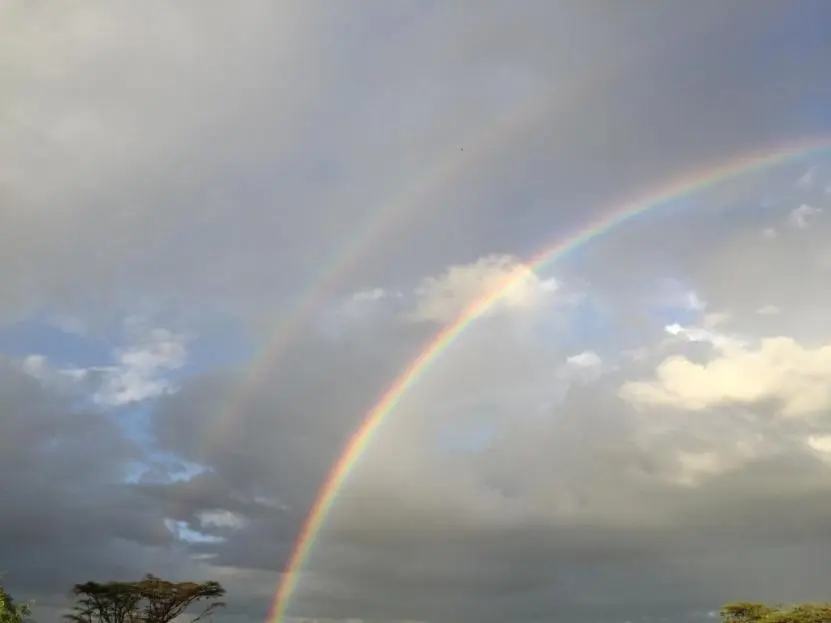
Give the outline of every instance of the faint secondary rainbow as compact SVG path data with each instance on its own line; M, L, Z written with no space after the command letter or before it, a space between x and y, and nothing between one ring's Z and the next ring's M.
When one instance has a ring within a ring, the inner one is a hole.
M380 240L393 236L419 208L430 210L442 205L440 193L479 170L491 158L498 157L504 147L525 133L530 132L541 122L578 107L594 95L595 89L606 84L611 77L621 74L626 67L633 67L654 50L634 36L631 49L621 49L611 63L580 75L571 82L565 82L520 106L504 119L480 132L461 137L455 147L426 172L412 175L413 182L381 205L358 228L357 234L330 256L330 261L320 261L321 273L309 280L309 285L297 298L291 310L269 331L267 340L254 356L250 373L241 379L223 407L219 409L217 421L209 428L207 438L202 441L206 449L220 441L226 442L235 415L245 410L268 375L297 338L318 308L334 295L346 276L366 258Z
M224 405L218 411L218 418L202 442L207 450L219 441L227 442L228 428L237 414L245 410L268 375L297 338L318 308L334 295L346 276L378 246L378 242L394 235L420 207L429 210L441 205L441 193L480 169L488 160L499 155L502 148L543 120L578 105L591 95L593 89L605 83L602 79L621 69L625 63L634 64L644 53L640 52L616 59L619 65L606 67L590 77L583 76L578 82L561 85L558 89L544 93L521 106L506 118L480 132L461 137L456 145L450 147L449 154L428 167L428 171L412 175L412 182L390 199L384 202L359 226L356 234L326 260L320 262L321 272L310 280L308 286L297 298L288 313L268 331L268 338L253 358L250 373L242 378Z
M477 136L466 137L459 142L466 149L462 152L454 145L449 156L444 157L427 172L412 176L415 181L386 202L359 226L357 233L326 260L320 262L321 272L309 280L308 286L299 294L291 308L267 333L267 339L254 356L249 372L232 391L226 403L218 411L218 418L203 441L205 449L210 449L217 442L227 442L228 426L233 423L235 415L246 410L265 380L314 316L320 306L333 297L347 276L376 248L379 241L394 235L419 208L432 202L439 206L442 191L463 179L496 153L522 129L531 125L551 110L551 97L544 97L521 109L508 120Z
M298 585L301 570L331 507L352 469L372 440L375 432L404 396L427 371L432 363L474 322L491 308L507 290L527 274L522 271L507 279L494 289L468 306L455 321L439 331L421 352L396 379L352 435L340 457L331 469L301 530L277 591L268 619L275 622L283 619L290 599ZM670 204L674 200L712 187L733 178L831 151L831 138L803 141L787 146L743 156L673 178L670 182L620 206L605 216L590 223L574 235L547 248L525 263L529 269L535 271L600 236L604 235L636 217Z

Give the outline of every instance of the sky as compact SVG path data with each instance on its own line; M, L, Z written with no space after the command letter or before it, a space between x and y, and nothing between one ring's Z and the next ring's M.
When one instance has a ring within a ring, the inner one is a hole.
M831 469L831 252L831 81L831 5L824 0L665 0L280 1L214 2L0 0L0 506L0 571L15 598L36 600L39 622L58 621L74 583L155 575L173 579L218 580L228 589L227 623L263 622L289 570L297 583L286 604L285 623L505 622L638 623L706 621L726 600L828 600ZM332 468L370 411L442 330L507 279L512 283L426 367L385 416L335 494L302 566L288 568L301 530ZM690 187L542 264L531 260L613 218L636 198L656 198L676 179ZM788 154L704 187L700 171L736 171L755 154Z

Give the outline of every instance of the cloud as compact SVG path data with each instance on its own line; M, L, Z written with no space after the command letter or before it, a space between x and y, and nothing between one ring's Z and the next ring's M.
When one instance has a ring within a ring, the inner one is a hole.
M718 568L737 575L752 549L755 564L797 569L828 514L812 501L829 486L824 439L831 431L821 413L824 342L814 343L751 331L757 308L741 313L715 306L706 286L690 279L684 288L659 291L654 333L643 333L637 361L611 347L575 349L564 337L585 322L582 312L604 301L608 292L583 284L576 298L573 273L558 278L555 292L536 289L542 278L518 273L529 289L497 312L478 319L439 357L398 402L353 470L328 517L289 609L292 616L378 620L463 618L489 620L497 610L533 618L564 604L588 620L623 611L662 616L679 609L693 613L754 589L795 596L819 589L816 583L777 585L774 580L725 581ZM211 569L257 570L276 582L328 470L371 407L429 339L438 320L414 322L407 305L425 300L426 289L363 289L309 323L308 330L266 365L237 376L223 372L184 381L178 393L164 397L152 423L161 448L204 466L205 471L173 483L139 483L138 491L178 524L179 543ZM512 259L484 259L443 271L418 283L436 285L442 309L456 309L487 286L487 275L511 275ZM628 580L634 565L650 587L665 586L666 600L656 602ZM246 602L252 617L267 610L271 586ZM666 313L687 315L694 322L662 324ZM776 519L788 516L800 526L800 537ZM244 381L249 373L269 381L253 388ZM788 312L763 318L787 327ZM597 590L611 591L615 598L597 600ZM657 298L648 295L640 304L650 307ZM242 383L248 388L242 397L234 390Z
M787 218L787 224L792 227L799 229L804 229L808 227L812 219L821 213L823 209L810 206L811 205L803 204L790 212Z
M0 363L0 397L2 401L3 434L0 438L0 484L4 492L4 510L0 515L0 527L5 537L0 567L7 569L7 579L11 588L27 596L60 595L59 603L63 603L66 589L82 577L124 577L154 566L174 574L184 571L188 565L169 548L174 541L164 526L160 509L148 504L133 493L122 482L134 464L144 459L141 449L123 434L119 426L104 414L78 408L60 391L53 391L23 371L13 362L3 359Z
M75 390L80 382L84 381L87 373L86 370L73 368L67 369L54 368L45 356L37 354L32 354L25 357L19 363L22 370L27 374L37 379L47 386L56 389L71 393Z
M2 238L3 266L27 266L26 272L9 269L0 278L4 320L12 321L46 308L51 315L94 321L130 313L144 299L189 312L207 308L272 318L330 274L328 287L346 291L418 276L500 249L537 248L560 227L545 220L580 212L618 200L648 170L657 177L702 158L676 125L659 114L665 104L680 111L724 153L740 150L762 120L782 119L782 104L747 96L757 112L754 121L726 106L705 111L687 101L639 101L655 74L683 82L683 75L667 69L685 42L712 25L713 10L690 6L677 15L653 16L646 2L624 11L611 2L602 12L532 3L518 16L498 5L471 14L433 4L425 9L327 7L311 1L299 9L257 0L244 8L206 10L199 4L96 2L73 8L29 5L8 15L1 38L8 67L1 88L11 94L0 135L0 170L8 221ZM514 199L557 178L556 192L525 201ZM774 16L764 13L743 25L752 40ZM748 72L710 58L714 82L726 71L747 77ZM586 33L590 53L565 43L577 30ZM600 119L601 144L588 140L581 128ZM669 22L684 32L670 46L660 34ZM401 38L391 39L376 32L374 24L394 24ZM505 20L518 20L522 36L499 30ZM648 36L631 34L639 20L652 24ZM637 147L639 167L619 165ZM515 215L493 225L507 202ZM625 96L616 103L600 95L606 88ZM545 23L562 28L562 38L552 37ZM787 79L800 85L806 78L788 73Z
M757 309L757 313L763 315L776 315L780 313L779 308L773 305L766 305Z
M454 320L474 303L501 291L496 308L515 309L528 308L538 304L541 298L557 290L558 284L554 279L542 279L515 258L508 256L486 256L468 265L452 266L440 277L430 277L423 280L417 290L418 300L409 317L415 321L430 321L438 323L446 323Z
M320 93L337 74L339 52L323 43L350 14L305 4L302 10L257 1L244 9L206 11L198 2L174 7L153 1L136 8L125 3L97 2L80 7L27 7L11 12L4 26L3 46L8 65L2 90L12 93L0 144L5 204L14 206L2 245L7 263L27 264L26 274L11 271L2 278L5 313L10 317L51 304L53 311L95 316L149 297L173 305L190 295L233 309L248 308L248 300L263 281L297 288L311 268L306 243L319 236L330 196L315 171L344 166L336 152L325 158L316 147L333 130L320 127L335 124L343 141L349 141L350 110L327 107ZM285 166L281 202L305 200L307 218L298 213L289 218L270 209L271 198L257 189L262 180ZM351 193L355 206L348 220L360 223L358 201L371 208L375 199L359 188L341 190L342 200ZM269 268L282 256L295 257L296 276L277 274ZM328 246L341 247L340 229ZM302 70L293 61L299 55L306 59ZM78 229L71 244L64 232ZM129 278L131 294L124 294L124 281ZM222 262L214 253L222 247ZM308 122L294 123L303 114Z
M601 358L595 353L591 351L585 351L569 357L568 357L567 361L579 367L588 368L599 366L602 362Z
M127 345L115 348L112 353L113 363L105 362L88 366L57 366L40 354L31 354L22 359L20 365L25 372L54 390L60 390L67 394L87 398L93 406L108 408L120 407L156 398L177 389L169 374L182 368L187 360L187 342L194 337L165 329L148 327L143 320L133 317L125 321Z
M113 407L142 401L158 397L177 388L165 374L179 369L185 364L187 355L187 336L177 334L165 329L147 329L145 335L138 336L137 343L115 352L117 363L111 366L100 367L89 370L100 378L100 385L91 398L98 404Z
M705 315L703 319L705 325L700 327L692 326L683 326L677 323L670 324L664 327L665 332L677 339L694 343L704 343L709 344L717 349L726 350L732 347L742 347L746 341L739 337L722 333L713 329L714 324L712 315ZM716 318L717 321L723 318Z
M624 397L639 403L671 406L692 411L698 411L726 404L752 405L771 400L781 404L782 416L801 417L819 414L831 404L831 397L825 380L831 372L831 345L822 345L815 348L807 347L788 337L763 338L757 346L746 346L729 341L713 340L719 354L705 364L697 364L682 356L668 357L656 368L654 380L628 382L620 388Z
M818 172L818 167L809 167L809 169L797 180L796 187L802 190L807 190L811 188L815 182L815 178Z
M662 405L641 404L637 409L617 392L636 383L631 368L610 365L594 351L570 352L555 342L523 341L509 320L528 319L526 308L516 307L478 321L398 404L340 492L289 611L322 618L408 619L419 613L427 620L439 620L453 612L486 619L496 606L530 617L567 602L574 610L602 617L616 610L664 612L676 608L701 609L702 598L717 603L733 596L720 583L706 580L724 563L719 548L759 547L764 538L799 548L772 520L738 539L736 532L758 521L757 507L785 511L773 501L801 478L808 497L788 498L809 532L822 521L823 513L809 499L828 484L820 442L824 425L786 418L768 429L748 411L725 411L717 401L694 417L669 417ZM179 393L166 399L154 422L163 447L210 467L210 472L175 483L139 487L187 526L219 539L192 541L186 546L218 568L259 569L276 575L293 549L294 539L331 462L377 397L429 332L399 342L412 322L399 317L401 325L375 324L374 342L396 347L380 359L364 324L342 325L359 331L365 341L347 354L341 341L324 332L307 336L273 368L257 372L273 380L240 403L232 403L234 379L217 376L185 383ZM706 327L676 326L673 344L652 344L643 363L653 362L667 350L706 346L716 357L734 354L764 359L762 344L728 337L733 315L701 311ZM657 604L623 580L636 564L651 586L693 583L696 587ZM769 474L784 451L796 461L794 472L771 481ZM607 603L594 597L599 587L623 586L628 588ZM357 375L372 360L374 370L388 369L387 382L370 382L378 374ZM212 513L234 518L235 527L203 520ZM747 590L748 582L730 584L732 591ZM250 601L264 610L268 595ZM466 597L486 591L486 603ZM817 371L807 364L798 368L809 376ZM769 565L779 545L768 545ZM598 370L588 377L566 371ZM556 297L540 309L557 309Z

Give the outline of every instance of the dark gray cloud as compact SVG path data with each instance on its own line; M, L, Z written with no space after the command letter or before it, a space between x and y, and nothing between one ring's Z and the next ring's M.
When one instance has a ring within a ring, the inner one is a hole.
M258 1L242 9L145 2L141 7L109 2L68 9L32 5L14 12L3 38L10 111L3 130L4 192L15 222L3 247L7 266L25 264L29 269L3 277L8 313L48 305L92 310L127 306L146 298L185 306L193 299L235 309L272 309L351 256L354 266L334 284L388 282L496 251L526 251L589 218L601 206L694 164L809 132L804 106L827 95L821 54L797 48L802 23L818 23L809 4L799 21L774 2L755 3L752 11L737 3L679 3L656 12L649 2L587 8L581 3L476 4L476 10L434 3L392 8L360 4L336 10L314 1L298 8ZM72 227L82 238L64 235Z
M143 573L147 569L158 566L176 574L188 563L175 553L175 539L165 526L160 507L151 505L122 482L133 464L143 459L140 449L125 437L121 429L113 419L101 413L77 410L66 396L47 389L8 359L0 360L0 427L0 488L3 492L3 509L0 515L0 532L3 536L0 561L9 588L27 596L64 595L73 583L95 578L122 577Z
M404 455L404 471L387 449L397 446L394 421L380 437L342 492L308 564L290 612L305 617L446 620L452 618L499 620L507 616L533 620L551 612L579 620L609 620L619 616L671 616L681 612L703 612L735 596L790 599L821 597L822 562L811 562L810 578L804 566L825 540L828 515L823 500L830 484L827 466L798 442L799 425L790 428L794 441L775 427L750 425L742 413L725 411L691 423L687 414L649 412L648 417L665 419L657 427L646 424L613 391L616 381L573 389L547 418L530 421L513 412L514 425L485 452L463 457L437 457L424 445ZM252 523L240 532L225 532L227 544L195 546L196 551L218 553L221 564L277 570L284 564L302 517L283 509L247 508L232 497L197 500L182 494L200 480L170 491L175 501L206 509L218 506L249 515ZM771 451L698 485L677 484L681 452L716 452L728 460L735 442L763 433ZM288 494L313 456L290 440L300 432L284 424L258 430L259 436L276 438L273 458L256 474L259 482L266 473L271 495ZM256 454L255 446L235 443L217 453ZM332 387L329 418L337 417L338 391ZM289 476L281 465L296 456L295 473ZM652 429L651 443L643 446L643 435ZM328 464L323 454L317 457L321 469ZM418 415L405 410L396 417L406 418ZM259 597L263 610L269 594ZM747 574L750 564L759 573Z
M342 490L309 562L289 613L299 616L445 620L451 618L498 620L508 616L534 620L549 612L584 621L704 612L735 596L790 599L821 596L819 582L806 579L798 564L824 541L828 516L822 500L830 485L827 463L805 443L809 435L827 430L828 421L781 421L775 404L737 405L696 413L633 406L619 398L618 387L638 374L631 365L610 368L599 378L564 375L565 355L557 344L531 350L517 329L536 315L514 311L509 323L497 317L479 322L398 406ZM152 495L166 495L184 519L194 520L200 510L223 508L251 518L243 530L205 529L228 539L223 544L201 543L192 550L217 555L216 564L278 572L284 567L304 517L334 457L384 384L356 383L352 368L365 357L359 348L342 357L339 343L307 337L315 345L300 347L263 375L274 382L261 385L246 409L234 412L233 426L245 432L222 434L207 452L202 431L215 429L210 408L190 410L203 392L208 405L228 405L217 397L218 378L183 388L158 414L157 425L170 449L213 466L214 474L170 487L154 487ZM496 432L484 451L437 452L434 435L453 419L463 427L495 423ZM679 339L653 351L641 365L645 376L666 356L675 353L707 360L718 351ZM742 579L746 564L776 566L781 555L792 576L784 582L778 568ZM250 601L253 611L264 611L270 592ZM379 339L394 353L395 336L381 332ZM315 406L292 419L296 402ZM376 360L383 369L395 359ZM309 371L304 362L323 361Z

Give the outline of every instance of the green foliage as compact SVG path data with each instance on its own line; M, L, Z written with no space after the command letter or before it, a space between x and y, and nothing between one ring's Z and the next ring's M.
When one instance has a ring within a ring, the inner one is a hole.
M0 623L26 623L30 620L31 608L31 604L27 603L23 603L19 604L15 602L11 596L0 583Z
M788 606L772 605L749 602L736 602L724 606L721 611L723 623L831 623L831 603L811 603Z
M202 618L217 608L224 606L224 602L216 601L226 593L224 589L218 582L168 582L148 573L142 580L134 582L109 582L103 583L91 582L75 585L72 592L76 600L72 613L65 615L66 619L75 623L168 623L185 612L193 604L204 601L211 602L193 619L192 623Z
M774 606L770 606L763 604L743 601L741 602L734 602L723 606L720 613L724 623L758 623L778 609Z

